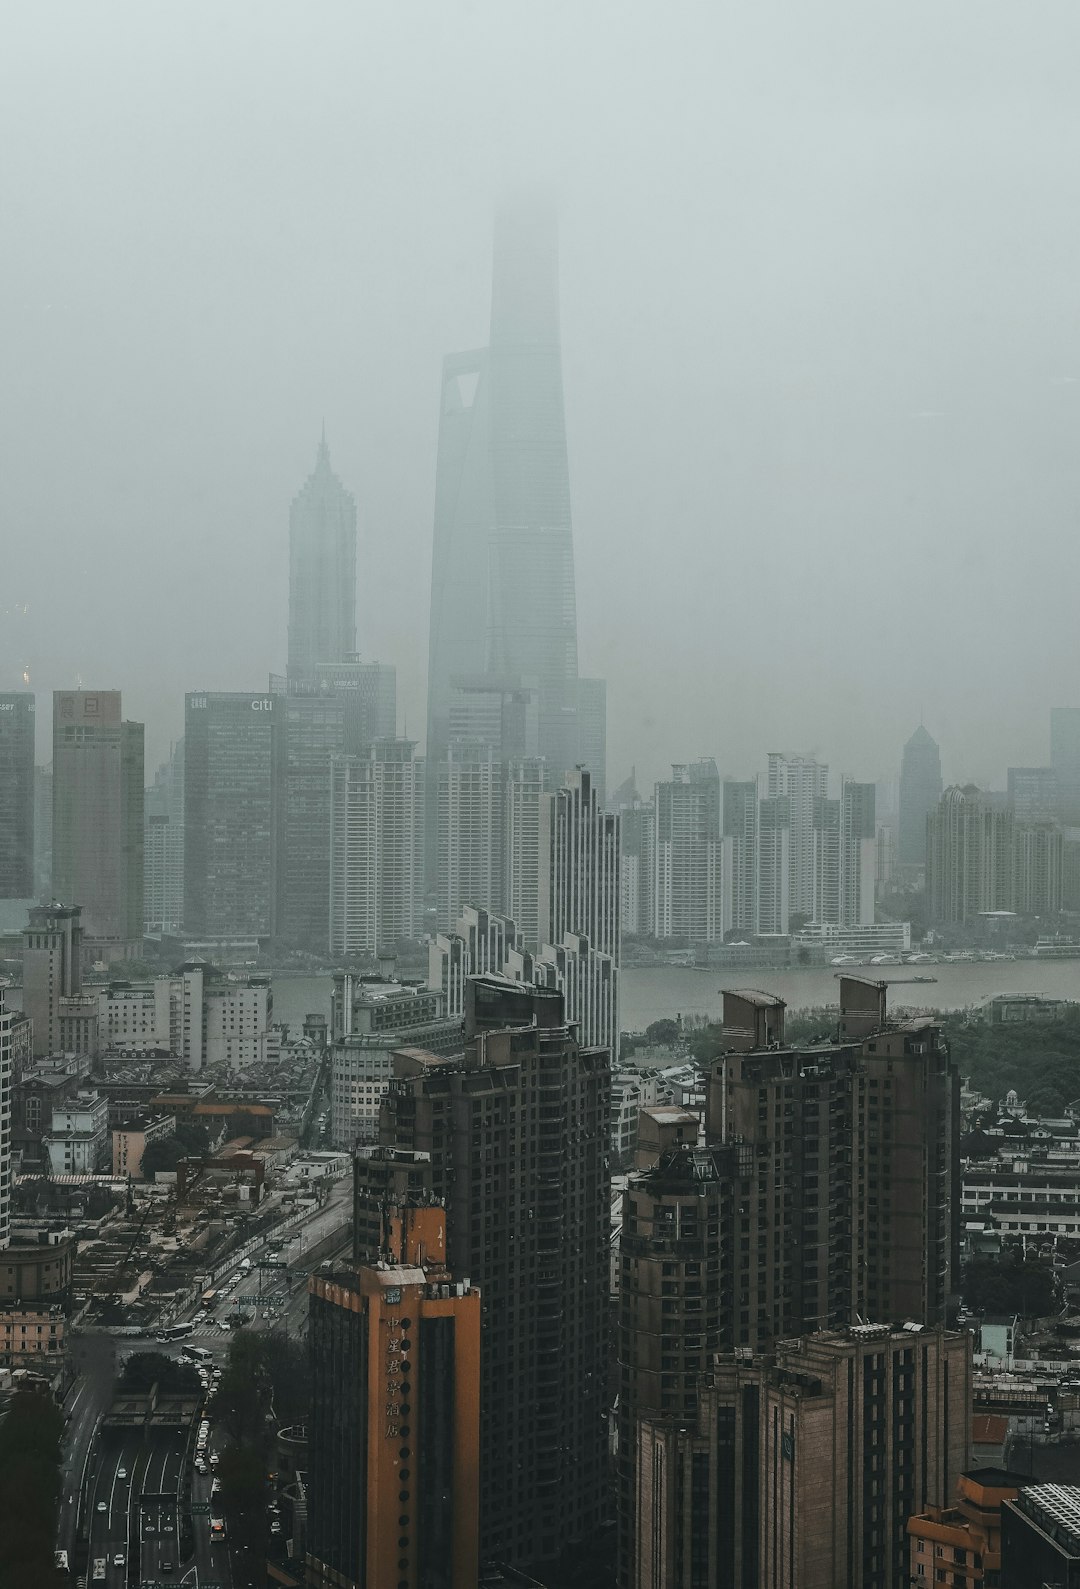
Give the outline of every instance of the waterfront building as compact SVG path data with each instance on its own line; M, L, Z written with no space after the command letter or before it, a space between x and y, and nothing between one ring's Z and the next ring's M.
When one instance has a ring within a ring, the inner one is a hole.
M34 872L35 815L34 783L35 779L35 697L31 692L0 693L0 898L29 899L35 897Z
M813 920L816 907L816 876L815 814L818 802L828 797L828 767L810 756L790 756L771 752L768 757L767 799L786 799L788 822L788 909Z
M939 747L921 723L904 747L900 772L898 858L901 865L922 866L927 860L927 820L941 798L943 790Z
M627 803L619 803L617 807L621 837L620 882L620 905L621 933L633 936L652 937L654 931L655 807L653 801L643 802L635 792Z
M1006 803L971 786L948 788L930 814L927 826L926 876L930 918L935 922L963 924L986 912L1013 909L1013 854L1014 816Z
M655 786L654 897L655 937L686 939L692 944L713 942L723 936L721 821L721 784L714 759L702 758L693 764L672 766L672 778Z
M1050 759L1057 781L1059 818L1065 826L1080 826L1080 707L1053 707L1050 713Z
M415 743L401 739L376 740L367 757L334 757L331 764L330 945L331 953L376 955L391 951L398 940L418 937L423 925L425 761L414 756Z
M120 691L60 690L53 695L53 831L52 884L55 896L81 905L84 936L99 943L101 953L124 959L141 948L143 925L143 724L122 721Z

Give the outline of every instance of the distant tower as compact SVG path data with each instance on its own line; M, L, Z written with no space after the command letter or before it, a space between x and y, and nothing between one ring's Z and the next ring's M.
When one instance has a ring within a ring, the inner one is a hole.
M143 807L144 803L143 724L122 721L120 691L54 691L53 706L53 893L69 903L81 905L84 936L124 953L141 944L143 925Z
M332 470L324 436L319 445L315 468L294 500L290 512L290 563L288 661L289 678L312 679L318 664L341 662L356 651L356 502Z
M943 790L939 747L921 723L905 746L902 757L899 792L899 826L898 859L901 865L924 865L926 860L927 818L941 797Z
M813 920L815 913L818 844L815 837L815 813L818 801L828 797L828 766L811 757L798 756L790 757L780 753L770 753L768 757L768 781L767 794L770 799L786 799L789 822L789 910Z
M577 634L570 496L563 402L559 326L557 231L554 216L545 206L520 205L502 208L496 218L490 348L444 359L436 488L429 651L428 761L442 762L449 740L450 699L456 678L494 673L538 690L539 754L546 759L548 786L556 789L577 758Z
M390 738L375 741L367 757L333 757L331 764L330 843L330 951L335 954L380 954L392 951L396 940L416 937L422 931L425 786L425 761L414 756L414 742Z
M714 759L702 758L692 764L672 766L672 778L655 786L655 936L685 938L692 943L710 942L722 937L722 854L721 783Z
M35 696L28 692L0 694L0 898L30 898L34 896L35 802L34 798Z

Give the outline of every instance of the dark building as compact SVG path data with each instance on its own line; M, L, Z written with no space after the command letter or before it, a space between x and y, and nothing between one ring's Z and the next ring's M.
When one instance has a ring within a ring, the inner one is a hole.
M1053 707L1050 713L1050 753L1051 765L1057 776L1057 786L1060 819L1068 826L1080 826L1080 707Z
M184 809L184 924L187 937L218 939L264 937L275 932L275 880L279 833L281 759L280 702L276 696L241 693L189 693L185 699Z
M1008 1589L1080 1589L1080 1487L1054 1484L1037 1484L1025 1489L1013 1500L1005 1500L1002 1509L1002 1586Z
M288 671L291 678L313 680L318 664L342 662L356 653L356 502L331 469L325 437L319 443L315 468L292 503L290 514L290 551Z
M939 747L921 723L904 747L900 771L898 857L901 865L923 865L926 859L926 824L928 815L940 799L943 789Z
M34 898L35 772L35 696L31 693L0 693L0 898Z
M467 982L464 1059L441 1059L417 1049L399 1050L381 1125L384 1145L430 1156L433 1190L446 1201L452 1269L479 1282L483 1297L481 1388L481 1546L483 1556L517 1566L543 1560L596 1529L604 1512L606 1477L609 1060L607 1051L583 1049L566 1023L562 994L484 975Z
M762 1584L795 1589L901 1589L908 1584L907 1519L928 1504L942 1506L952 1496L970 1451L971 1337L969 1333L863 1324L779 1343L771 1355L718 1354L700 1392L696 1421L645 1419L638 1427L638 1466L641 1477L633 1589L761 1589Z
M53 704L53 831L52 886L55 896L81 905L84 937L123 954L141 946L143 927L144 725L122 721L120 691L54 691Z
M468 1280L455 1281L446 1266L445 1212L429 1199L409 1199L384 1206L378 1261L309 1278L309 1352L312 1374L312 1413L308 1436L307 1488L309 1515L306 1583L313 1589L475 1589L478 1576L478 1502L480 1298Z

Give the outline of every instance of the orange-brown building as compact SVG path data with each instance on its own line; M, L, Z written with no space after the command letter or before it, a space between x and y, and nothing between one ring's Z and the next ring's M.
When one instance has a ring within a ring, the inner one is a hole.
M907 1525L910 1548L910 1583L929 1588L943 1581L956 1585L978 1586L982 1589L994 1589L1001 1584L1002 1503L1016 1498L1021 1487L1031 1482L1030 1477L993 1467L974 1469L959 1476L956 1504L949 1507L927 1507L924 1512L910 1518Z
M480 1295L467 1281L454 1282L447 1269L445 1211L431 1201L387 1207L381 1261L310 1279L310 1336L313 1370L312 1419L309 1428L307 1583L326 1589L475 1589L478 1580Z

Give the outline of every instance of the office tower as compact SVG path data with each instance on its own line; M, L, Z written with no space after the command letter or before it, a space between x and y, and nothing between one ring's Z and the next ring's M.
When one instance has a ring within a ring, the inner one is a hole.
M144 931L150 935L178 936L183 923L184 848L183 786L184 778L184 743L182 739L173 747L170 760L159 768L153 785L146 789L144 799Z
M374 955L390 953L399 940L418 937L423 925L424 805L425 762L414 755L414 742L402 739L376 740L367 757L334 757L331 766L330 863L330 952Z
M331 469L325 436L319 444L315 468L294 500L290 510L290 566L288 644L288 673L298 680L313 679L316 665L342 661L356 652L356 509L354 499Z
M1004 1500L1002 1507L1002 1530L1001 1583L1008 1589L1080 1589L1080 1487L1053 1483L1027 1485L1014 1500Z
M448 357L443 363L436 489L430 623L427 755L432 764L443 761L449 740L449 701L454 679L488 673L515 677L537 688L539 754L545 758L550 786L556 788L577 757L577 645L572 534L559 337L557 234L554 217L544 205L503 207L496 218L489 348Z
M12 1100L15 1075L15 1035L16 1013L5 1009L4 992L0 987L0 1252L9 1246L12 1208Z
M875 890L878 897L889 890L893 884L897 861L896 831L891 823L877 821L875 835Z
M280 707L275 696L217 691L185 695L184 812L184 925L187 936L216 939L274 936L275 932L275 878L279 837L281 757Z
M1058 821L1060 803L1057 771L1051 767L1010 767L1007 771L1007 799L1018 824L1032 824L1053 823Z
M628 803L618 803L617 810L620 823L622 851L620 865L621 933L635 936L653 937L655 923L654 896L655 847L655 805L653 801L643 802L635 793Z
M468 982L463 1060L440 1060L413 1049L399 1051L382 1122L383 1145L431 1155L433 1191L446 1203L451 1267L479 1283L482 1295L481 1424L481 1555L516 1566L540 1560L591 1534L604 1512L609 1207L607 1165L610 1076L608 1054L581 1048L565 1021L562 995L485 976Z
M504 816L503 910L516 924L523 944L534 949L540 940L541 810L544 794L544 765L536 756L510 760L505 766L503 799Z
M816 803L828 797L828 767L811 757L791 757L778 753L768 755L767 798L786 798L789 822L789 911L813 920L815 911L815 839L814 832Z
M970 785L949 787L928 817L926 865L927 893L931 920L942 923L966 923L986 912L1013 909L1015 818L1005 802Z
M35 1059L61 1051L60 1017L61 1001L77 998L82 992L82 945L81 906L31 907L28 925L23 934L22 976L23 980L23 1009L33 1022L33 1052Z
M722 789L722 872L723 932L736 931L752 935L759 931L758 884L758 788L756 780L740 781L725 778Z
M599 803L606 806L607 746L607 707L606 680L594 678L579 678L577 696L577 723L578 745L576 763L592 773Z
M53 784L51 762L47 767L35 767L34 778L34 883L33 894L38 900L52 897L52 792Z
M673 765L671 780L655 785L654 911L656 937L685 939L692 943L706 943L722 938L721 784L714 759L705 757L689 765Z
M475 1589L478 1581L478 1503L480 1296L468 1279L455 1281L446 1266L446 1215L441 1207L409 1199L385 1207L379 1261L309 1277L309 1357L312 1375L311 1423L309 1427L307 1584L333 1586L395 1586L399 1589Z
M84 935L123 955L141 945L143 910L143 724L122 721L120 691L54 691L53 706L53 891L60 898L82 905Z
M754 1589L766 1584L795 1589L900 1589L908 1584L907 1518L926 1502L942 1506L952 1494L970 1455L971 1335L965 1332L870 1323L781 1342L768 1356L720 1355L702 1385L695 1422L648 1418L639 1425L637 1465L644 1475L637 1525L633 1589L694 1589L698 1584Z
M356 1143L373 1143L377 1140L380 1111L393 1071L393 1054L401 1047L420 1048L439 1055L459 1055L462 1050L462 1009L449 1010L442 990L429 990L388 980L383 981L340 974L335 977L330 1052L330 1135L334 1148L351 1149Z
M492 909L502 903L504 894L502 870L504 857L503 806L503 775L496 749L480 740L451 739L446 759L433 770L436 782L437 859L436 880L437 923L440 928L449 930L467 902Z
M790 921L790 841L791 835L789 798L785 795L762 798L758 804L758 902L757 931L762 934L788 934Z
M396 735L396 668L378 663L363 663L352 657L332 664L318 664L302 678L271 676L270 688L277 701L282 740L281 813L277 871L277 934L284 942L315 950L325 950L329 935L330 763L334 755L366 756L375 740Z
M35 698L32 693L0 693L0 898L28 899L34 897L34 831L35 804L34 800Z
M851 926L873 925L875 917L875 873L876 851L875 818L875 785L844 779L840 800L819 798L814 805L814 918L815 923Z
M927 857L927 819L941 798L943 787L939 747L921 723L904 747L901 765L899 792L899 825L898 858L901 865L923 865Z

